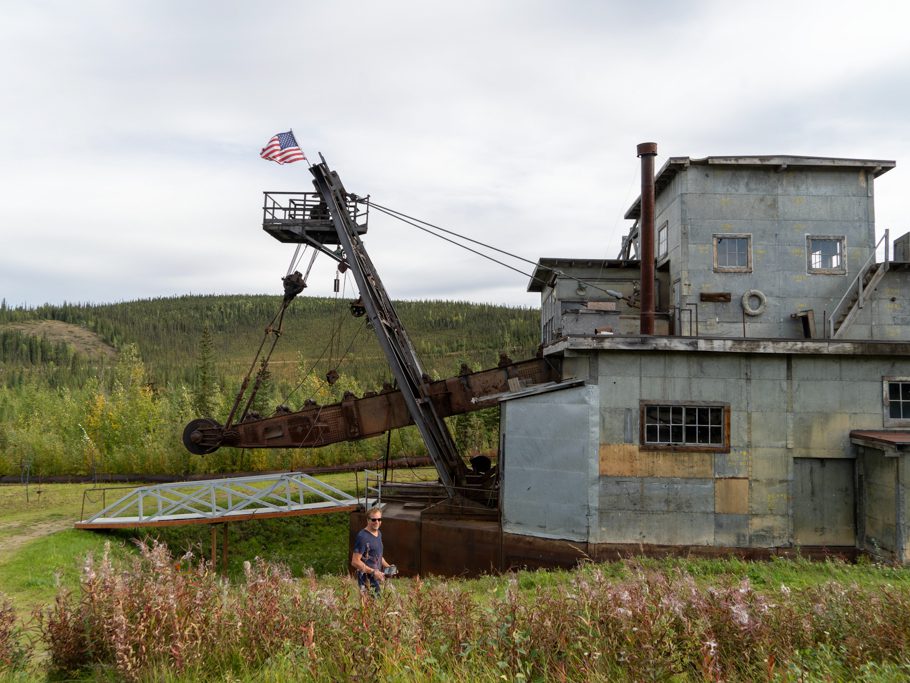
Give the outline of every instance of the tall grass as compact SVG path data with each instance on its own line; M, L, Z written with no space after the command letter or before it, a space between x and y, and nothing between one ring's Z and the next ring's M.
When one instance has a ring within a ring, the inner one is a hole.
M10 600L0 592L0 673L23 669L29 655L29 649L26 645L23 634L23 629L16 617L16 613Z
M525 590L516 576L501 579L480 595L467 582L409 580L389 584L380 599L362 598L348 577L294 579L283 566L259 561L247 564L243 577L232 585L189 556L174 559L164 545L147 545L125 571L116 568L109 556L86 560L79 593L60 593L55 604L41 612L41 632L56 671L70 674L93 669L124 680L219 680L232 675L251 680L669 680L797 680L807 671L829 679L885 680L910 674L910 589L906 585L870 587L833 582L797 590L783 585L759 591L748 580L725 577L706 585L683 568L660 569L629 561L617 573L614 566L586 566L559 582L534 582Z

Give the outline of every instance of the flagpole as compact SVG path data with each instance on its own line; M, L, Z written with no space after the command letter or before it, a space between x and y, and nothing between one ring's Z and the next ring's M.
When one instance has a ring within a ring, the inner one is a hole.
M310 162L309 158L305 156L304 152L304 157L309 165L308 168L312 168L313 164ZM294 137L294 138L296 142L296 134L294 134L293 128L289 128L289 130ZM298 143L298 148L299 146L299 141L297 141Z

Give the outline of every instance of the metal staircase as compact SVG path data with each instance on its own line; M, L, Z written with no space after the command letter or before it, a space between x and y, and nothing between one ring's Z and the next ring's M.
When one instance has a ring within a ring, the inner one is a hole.
M828 320L828 337L832 339L842 338L846 331L869 299L889 268L890 263L889 252L889 231L885 230L883 236L877 243L870 256L863 265L843 296L833 310ZM884 241L884 261L880 263L876 262L876 251Z

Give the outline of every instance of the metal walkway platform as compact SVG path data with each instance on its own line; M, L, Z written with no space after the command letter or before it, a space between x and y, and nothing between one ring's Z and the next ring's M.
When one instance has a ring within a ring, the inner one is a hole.
M372 498L357 498L311 476L300 472L164 484L136 488L88 518L84 516L74 526L79 529L102 529L207 524L268 518L350 511L371 504Z

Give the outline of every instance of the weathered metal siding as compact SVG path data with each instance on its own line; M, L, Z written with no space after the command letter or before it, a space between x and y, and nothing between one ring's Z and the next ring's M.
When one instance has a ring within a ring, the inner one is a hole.
M767 296L767 309L760 315L745 318L747 337L802 337L801 326L790 315L803 309L814 309L819 323L838 301L875 245L872 187L872 175L865 170L849 169L840 170L751 168L693 165L680 174L679 186L666 189L662 196L675 189L682 193L680 214L685 217L674 240L686 245L671 262L671 279L680 278L684 301L699 304L700 334L724 336L744 336L741 296L754 288ZM846 247L846 275L808 274L806 235L844 236ZM713 236L726 233L752 235L752 273L714 272ZM730 292L730 303L699 302L699 295L704 292Z
M910 486L910 472L903 457L898 459L897 470L898 485L896 495L896 505L898 517L896 521L897 543L899 550L898 554L900 561L904 564L910 563L910 547L907 546L910 539L910 498L907 494Z
M592 531L592 542L779 547L794 544L794 458L852 459L845 466L852 472L853 448L849 441L849 430L883 427L882 376L910 371L910 358L822 356L792 354L635 352L598 352L596 363L587 362L600 391L601 429L598 464L601 477L598 491L597 526ZM715 401L731 405L730 452L698 453L639 449L639 406L639 401ZM830 545L843 542L844 525L832 519L831 528L839 529L824 542ZM567 366L582 372L585 354L566 353Z
M910 339L910 299L906 296L910 289L910 266L903 264L889 270L875 289L874 298L865 305L851 325L844 332L843 339L868 339L901 340Z
M855 546L856 540L854 481L854 463L853 459L817 458L795 458L794 463L793 496L793 544L800 546Z
M664 190L659 193L655 201L655 254L656 262L659 266L669 260L674 263L687 248L686 234L680 227L685 224L684 203L681 198L686 194L687 179L685 174L680 174L675 176ZM667 255L662 255L658 252L659 246L657 242L658 233L663 223L667 223Z
M504 532L551 538L587 541L589 536L589 519L596 507L598 478L597 473L598 413L596 386L585 386L507 401L502 406L502 516Z
M862 533L859 540L863 549L882 559L895 559L899 556L898 547L897 512L898 458L885 456L883 451L872 448L858 447L860 475L860 488L858 492L860 499L860 526Z

